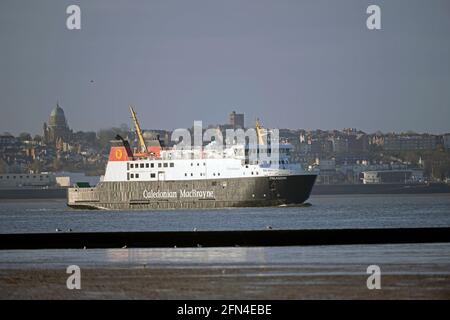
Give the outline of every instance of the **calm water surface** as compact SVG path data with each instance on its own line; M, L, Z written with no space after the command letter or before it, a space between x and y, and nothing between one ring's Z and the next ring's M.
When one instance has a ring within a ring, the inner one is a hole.
M42 200L0 201L0 233L54 232L57 228L65 231L70 228L73 232L116 231L165 231L192 230L196 228L200 230L250 230L265 229L269 225L276 229L352 228L434 227L450 227L450 194L432 194L430 195L360 195L314 196L309 199L310 207L246 208L203 210L129 211L82 211L68 208L63 200Z

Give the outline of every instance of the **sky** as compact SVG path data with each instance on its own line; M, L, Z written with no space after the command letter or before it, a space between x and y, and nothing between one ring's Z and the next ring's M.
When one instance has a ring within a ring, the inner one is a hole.
M72 130L94 130L131 123L128 104L134 105L143 128L170 129L191 127L194 120L202 120L204 124L227 123L230 111L245 113L247 127L259 117L264 126L273 128L330 129L356 128L369 132L411 131L438 133L450 132L450 0L369 0L162 0L158 1L116 0L63 1L59 0L1 0L0 8L0 132L18 133L22 132L41 133L43 124L58 101L65 113ZM66 7L73 4L79 5L81 12L81 30L68 30L66 26ZM366 9L371 3L381 7L381 30L368 30Z

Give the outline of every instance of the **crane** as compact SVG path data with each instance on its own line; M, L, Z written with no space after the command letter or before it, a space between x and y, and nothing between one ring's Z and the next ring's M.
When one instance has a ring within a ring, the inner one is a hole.
M264 130L261 124L260 123L259 119L256 120L256 126L255 124L256 129L257 139L258 141L256 142L260 145L264 145L265 144L263 139L264 131Z
M138 135L140 151L143 154L147 154L148 152L142 132L134 110L132 106L130 105L129 107L134 123L137 135Z

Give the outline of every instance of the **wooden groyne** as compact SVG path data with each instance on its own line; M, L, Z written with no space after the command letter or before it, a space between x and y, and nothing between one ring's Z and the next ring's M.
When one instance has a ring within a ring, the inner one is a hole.
M299 230L260 230L238 231L183 231L139 232L90 232L84 233L66 232L15 234L0 234L0 249L68 249L73 248L77 249L88 248L155 248L178 247L205 247L260 246L293 246L326 245L379 244L424 243L450 242L450 228L395 228L373 229L333 229Z

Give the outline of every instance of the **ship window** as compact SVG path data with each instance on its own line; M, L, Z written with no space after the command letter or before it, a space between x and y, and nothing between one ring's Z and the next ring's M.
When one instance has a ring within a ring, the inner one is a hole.
M149 163L146 163L146 168L149 168Z
M139 174L137 172L135 175L136 178L139 178Z
M259 175L259 172L256 172L256 175Z
M140 168L144 168L144 163L141 163L140 166Z
M193 176L193 173L191 173L191 176Z
M9 176L5 177L8 179L9 179Z
M154 163L152 163L150 164L151 168L154 168Z
M185 176L187 176L187 173L185 173Z
M204 161L203 165L206 166L206 163Z
M130 178L134 178L134 174L130 174Z
M220 173L218 173L218 176L220 176Z
M134 168L134 164L132 162L130 165L130 168Z
M214 176L217 174L213 173L213 177Z
M164 163L163 165L165 169L166 168L168 167L168 163Z
M193 163L191 163L191 166L193 166Z
M251 174L253 175L254 173L252 170Z
M13 179L16 179L16 176L13 176Z
M174 163L170 163L170 167L174 167Z
M155 173L151 173L150 176L151 178L155 178Z
M199 166L199 163L197 163L197 166Z
M158 167L161 168L162 164L160 163L158 163Z

